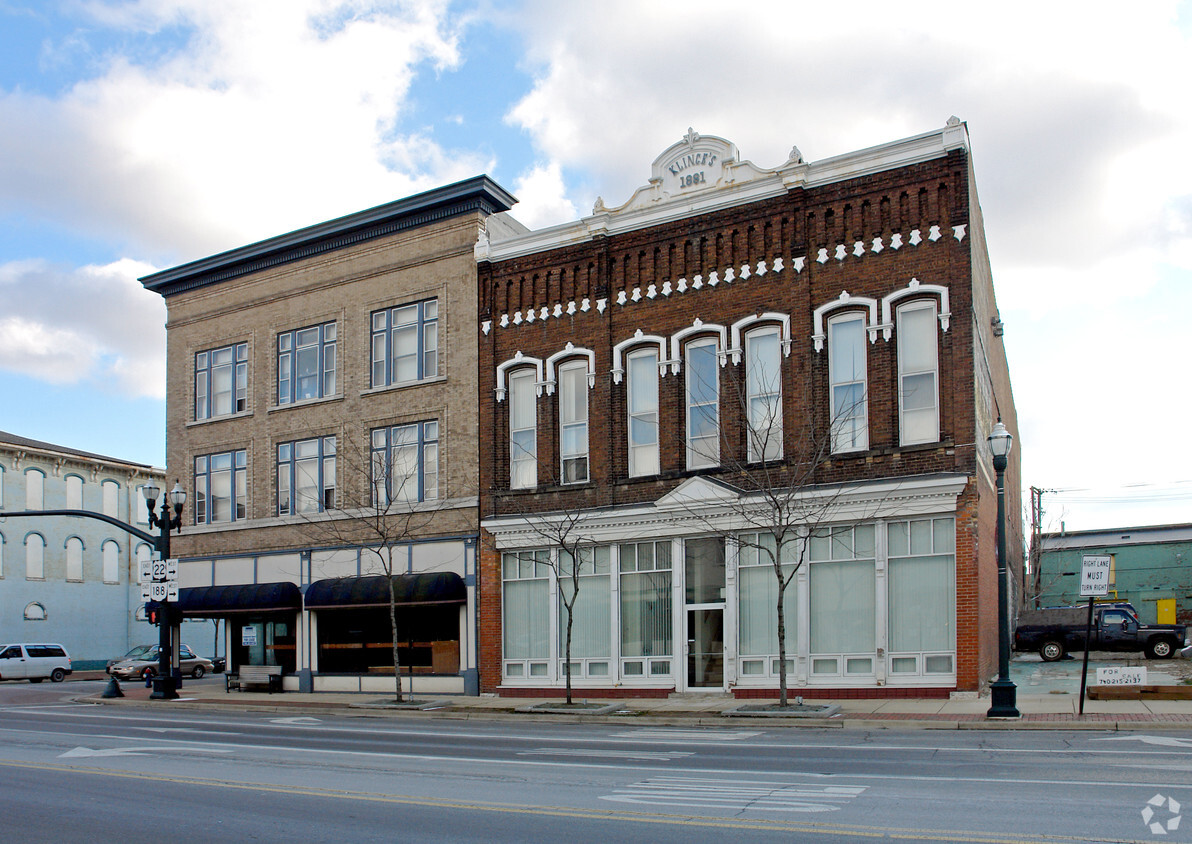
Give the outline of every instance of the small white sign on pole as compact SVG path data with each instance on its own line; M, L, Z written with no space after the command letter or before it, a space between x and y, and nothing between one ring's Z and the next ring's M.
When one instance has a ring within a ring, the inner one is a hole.
M1083 555L1082 560L1080 591L1080 597L1102 597L1108 595L1112 558L1108 555Z
M140 589L141 587L141 601L150 601L150 585L147 583L142 583Z
M173 581L177 579L178 573L178 558L171 558L166 560L166 572L165 576L167 581Z
M141 559L139 562L139 570L138 583L144 584L149 583L152 579L152 561L147 559Z
M176 581L172 580L166 582L167 592L167 601L174 602L178 602L178 585Z
M1097 667L1097 684L1114 686L1125 685L1146 685L1147 670L1145 666L1130 667L1122 666L1115 666L1111 667Z
M157 602L163 602L167 600L168 593L167 588L167 583L156 581L149 585L150 589L150 599Z

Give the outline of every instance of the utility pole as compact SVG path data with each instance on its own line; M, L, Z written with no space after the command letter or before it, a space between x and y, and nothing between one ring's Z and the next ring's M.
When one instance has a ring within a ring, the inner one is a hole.
M1032 591L1035 609L1040 608L1041 576L1041 547L1042 497L1044 490L1033 485L1030 489L1031 503L1031 541L1029 554L1032 582Z

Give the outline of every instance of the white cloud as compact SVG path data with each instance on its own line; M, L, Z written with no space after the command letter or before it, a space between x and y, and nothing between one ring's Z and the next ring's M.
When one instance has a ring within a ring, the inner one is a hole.
M346 213L477 173L485 158L440 148L430 137L400 129L406 97L417 69L453 67L461 60L446 2L409 3L318 0L141 0L137 2L90 3L85 7L106 26L136 31L185 33L185 48L140 63L137 56L109 55L104 71L55 99L16 92L0 93L0 204L0 210L55 220L167 260L188 259Z
M946 14L910 14L904 5L864 0L847 8L787 0L746 4L728 15L716 0L686 0L681 4L613 0L584 8L542 0L530 4L522 23L534 85L506 117L530 135L545 170L559 164L578 207L587 208L599 192L610 206L623 202L648 179L650 161L690 127L735 141L742 157L764 167L780 165L793 143L812 161L937 128L953 113L967 122L1011 364L1023 444L1025 483L1050 487L1192 476L1192 458L1133 449L1094 463L1089 459L1107 440L1179 441L1175 426L1192 411L1192 400L1173 394L1170 368L1185 358L1182 329L1166 315L1187 313L1186 298L1172 293L1192 283L1192 169L1183 165L1192 141L1186 86L1192 75L1192 43L1177 23L1177 2L1136 3L1103 16L1076 2L952 5ZM1139 365L1141 347L1164 365Z
M580 215L575 205L568 197L559 163L556 161L534 167L517 179L513 192L520 199L514 210L514 215L518 221L533 229L574 220Z
M91 383L105 391L132 397L165 398L165 307L162 298L146 291L135 279L154 270L151 265L123 259L110 265L64 268L41 261L12 262L0 265L0 290L8 315L0 318L0 368L57 384Z

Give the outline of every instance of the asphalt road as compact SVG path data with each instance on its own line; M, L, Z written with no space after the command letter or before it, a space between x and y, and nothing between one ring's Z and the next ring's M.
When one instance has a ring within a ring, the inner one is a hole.
M68 683L36 691L60 693L51 701L0 702L0 841L231 841L640 841L837 841L874 840L984 842L1192 841L1192 822L1170 826L1192 802L1192 733L1135 734L1088 731L868 731L657 727L638 722L604 725L410 719L399 717L287 717L272 713L174 711L81 705L62 701ZM1163 824L1163 835L1154 834L1147 823Z

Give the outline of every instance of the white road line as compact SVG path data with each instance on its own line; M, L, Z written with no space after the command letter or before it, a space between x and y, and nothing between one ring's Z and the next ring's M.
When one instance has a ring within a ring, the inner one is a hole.
M745 730L729 731L705 730L661 729L642 728L635 730L612 734L616 738L635 739L641 741L663 742L667 741L700 743L738 741L759 736L762 732Z
M664 776L633 784L600 798L607 801L667 807L691 806L739 811L791 812L804 813L838 811L842 805L863 793L867 786L821 785L772 781L750 781Z
M692 756L692 752L674 751L652 751L612 750L607 751L566 748L545 748L517 752L519 756L541 755L552 756L563 756L577 758L614 758L633 759L643 761L665 761Z

